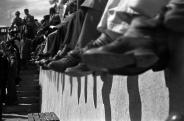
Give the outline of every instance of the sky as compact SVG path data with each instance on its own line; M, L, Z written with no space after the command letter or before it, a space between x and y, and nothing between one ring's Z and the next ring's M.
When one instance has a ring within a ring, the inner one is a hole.
M14 16L15 11L19 10L21 13L21 17L24 17L24 11L23 13L24 8L28 8L30 10L30 14L34 16L36 20L37 19L40 20L43 16L49 13L49 8L52 6L49 4L49 0L0 0L0 26L9 26L12 20L12 19Z

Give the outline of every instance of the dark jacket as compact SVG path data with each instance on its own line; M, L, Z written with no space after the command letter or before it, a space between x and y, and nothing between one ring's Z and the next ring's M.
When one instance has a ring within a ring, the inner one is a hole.
M103 11L105 7L108 0L85 0L82 4L81 6L91 8L96 10Z

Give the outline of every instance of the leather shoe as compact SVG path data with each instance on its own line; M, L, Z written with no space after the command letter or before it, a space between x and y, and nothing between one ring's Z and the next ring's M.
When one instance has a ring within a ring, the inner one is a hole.
M65 73L71 76L85 76L91 74L92 74L92 72L85 64L82 63L78 64L78 65L74 67L68 68L65 70Z
M123 37L122 35L122 37L115 41L105 46L99 47L101 48L87 50L83 55L82 57L84 62L85 63L90 66L94 66L98 68L105 68L112 69L121 68L125 67L129 65L135 65L138 67L144 67L151 66L158 61L158 58L152 50L153 46L153 45L152 41L148 38L143 38L127 37Z
M62 58L67 55L67 53L71 50L66 44L61 51L60 49L55 56L54 55L53 60L57 60Z
M125 34L113 42L104 46L97 48L88 50L83 54L82 58L84 62L85 63L89 66L93 66L97 68L108 69L119 69L134 65L135 67L133 68L138 68L142 71L143 69L143 72L149 68L152 69L153 65L157 63L161 56L162 55L168 52L167 49L167 41L168 33L167 29L164 28L162 24L160 24L160 21L156 19L150 19L143 17L138 17L133 19L131 24L129 28Z
M83 49L83 51L94 48L97 48L103 46L112 42L113 41L107 34L103 33L95 40L90 41Z
M69 55L66 56L59 60L53 61L52 61L48 64L48 68L49 68L55 71L59 72L63 72L67 69L65 68L76 66L80 61L80 59Z

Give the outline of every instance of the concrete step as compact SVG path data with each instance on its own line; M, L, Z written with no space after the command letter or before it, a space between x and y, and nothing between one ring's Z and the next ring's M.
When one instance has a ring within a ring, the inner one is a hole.
M14 114L3 114L2 117L3 121L28 121L28 115L24 114L26 115Z
M40 104L38 103L34 103L36 104L20 104L13 106L6 106L3 108L3 112L6 113L10 114L13 113L18 113L18 114L22 113L29 114L27 113L39 112L40 110Z
M40 97L33 96L31 97L18 97L18 102L21 103L39 103L40 101Z
M23 80L19 83L31 83L34 82L32 83L36 82L39 83L38 78L35 78L27 76L25 77L21 77L22 79Z
M20 84L16 86L18 88L16 89L20 88L29 87L27 88L33 87L37 87L41 85L38 84Z
M29 72L25 72L27 73L23 72L21 75L20 73L21 77L22 79L23 77L23 79L31 77L33 79L38 79L39 78L39 74L36 74L32 72L27 71Z
M19 85L23 85L21 86L26 85L39 85L39 82L37 78L37 80L35 79L31 81L26 81L22 80L19 84Z
M37 91L17 91L17 96L20 97L25 97L38 96L39 98L40 94L40 91L39 90Z
M17 91L35 91L40 90L40 86L38 85L27 85L21 86L21 85L17 87Z
M2 115L3 121L28 121L28 116L27 115L13 114L4 114ZM8 119L7 120L7 118L8 118Z
M27 69L29 70L23 70L19 73L23 76L28 75L33 75L38 74L38 71L36 70L31 70Z

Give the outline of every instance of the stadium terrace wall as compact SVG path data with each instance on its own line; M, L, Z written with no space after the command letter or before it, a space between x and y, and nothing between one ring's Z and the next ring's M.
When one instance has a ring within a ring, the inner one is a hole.
M136 119L140 119L140 114L142 117L142 121L163 121L167 117L169 108L168 89L165 83L164 72L156 72L149 71L139 76L126 77L124 76L114 76L112 77L108 75L99 76L95 76L91 75L84 77L73 77L52 71L40 70L40 84L42 88L42 101L41 112L54 112L57 114L61 121L129 121L133 121Z

